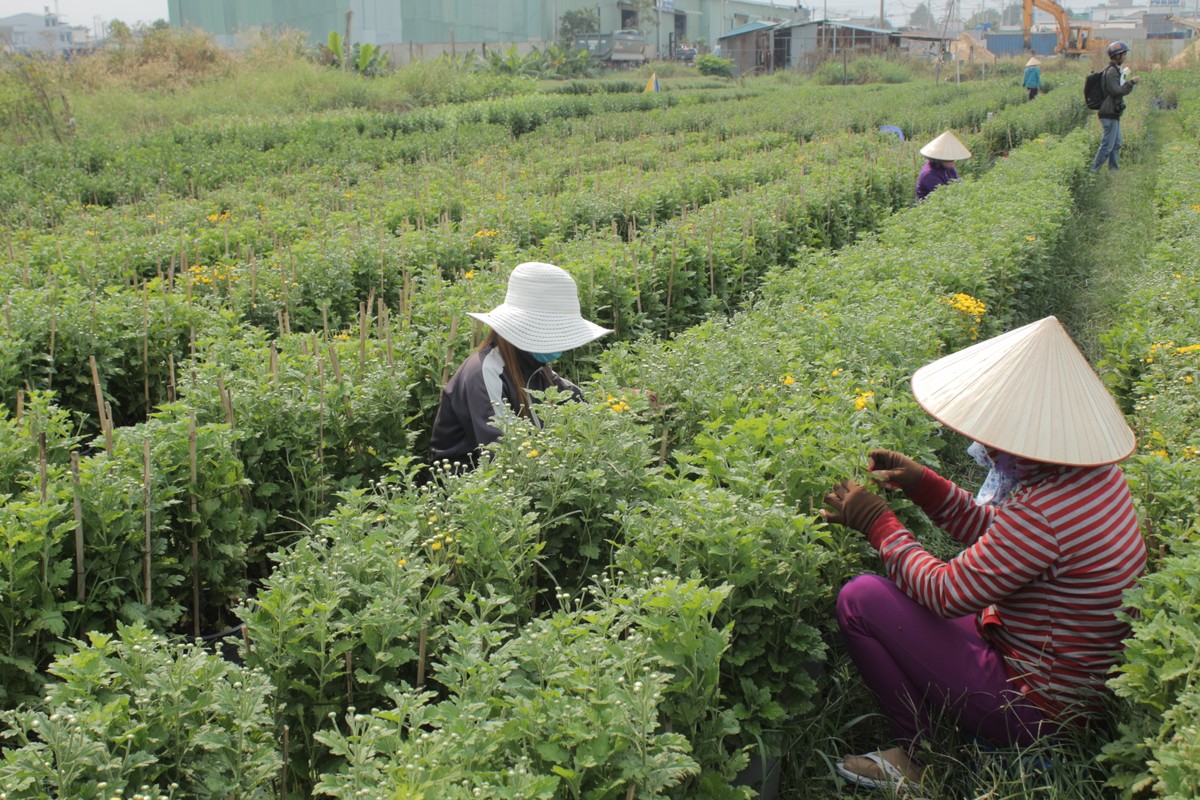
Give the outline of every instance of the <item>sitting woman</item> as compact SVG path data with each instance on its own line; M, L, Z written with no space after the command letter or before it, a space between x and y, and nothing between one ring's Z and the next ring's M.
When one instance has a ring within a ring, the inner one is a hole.
M529 262L518 265L510 274L505 301L490 312L469 314L492 328L481 347L461 364L443 389L431 436L430 456L433 464L446 460L473 468L481 447L500 438L502 431L493 423L497 415L521 416L540 426L530 392L556 388L582 400L579 387L558 375L549 365L564 352L592 341L611 331L582 318L575 280L564 270L548 263Z
M825 499L834 510L821 512L826 519L862 532L881 555L887 576L864 575L847 582L838 595L837 616L850 655L889 720L895 746L861 756L846 756L836 767L842 777L863 787L893 787L921 779L913 755L934 717L950 718L961 730L999 746L1022 746L1095 714L1105 704L1107 672L1117 661L1130 628L1120 618L1122 595L1145 570L1146 553L1126 479L1115 463L1132 453L1136 442L1118 406L1056 318L1049 317L932 362L912 375L912 391L919 404L945 426L974 440L986 452L992 471L979 498L898 452L871 451L866 467L883 488L901 490L939 526L966 546L948 562L931 555L877 495L849 480L837 485Z
M949 129L920 149L919 153L928 159L919 172L916 188L916 198L918 202L924 199L930 193L939 186L958 180L959 176L955 166L956 162L970 157L971 153L954 135Z

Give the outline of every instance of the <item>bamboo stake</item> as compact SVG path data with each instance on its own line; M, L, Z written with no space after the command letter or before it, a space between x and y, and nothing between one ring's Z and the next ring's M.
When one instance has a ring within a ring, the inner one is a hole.
M392 327L390 319L390 311L381 298L381 324L384 336L387 361L389 366L395 366L395 361L392 337Z
M173 353L168 353L168 367L169 371L168 382L168 401L173 403L176 398L176 384L175 367Z
M359 312L360 321L358 379L361 381L365 373L366 363L367 337L368 338L370 327L369 319L367 310L370 305L360 303Z
M149 336L150 328L148 298L148 291L143 284L143 313L144 329L142 347L143 369L143 395L146 419L149 420L151 413L150 388L149 361Z
M150 471L151 448L149 434L144 440L143 455L144 465L144 485L143 496L145 511L144 573L145 595L145 604L148 609L152 607L151 558L152 517Z
M427 654L428 636L428 624L422 626L419 636L419 645L418 660L416 682L418 688L424 687L425 671L425 663Z
M670 314L672 306L673 286L676 269L676 263L677 253L673 248L671 255L671 265L668 280L666 299L665 320L666 331L670 332Z
M105 438L106 450L110 456L113 452L113 444L111 428L106 415L106 407L98 374L97 364L94 356L89 356L89 360L101 428Z
M454 354L454 345L457 333L458 319L456 315L451 321L451 323L441 383L444 387L450 376L450 372L453 365L452 361Z
M80 494L81 490L80 464L78 451L71 451L71 467L73 487L73 505L75 528L76 597L78 603L82 605L86 599L86 581L84 563L84 538L82 506Z
M48 467L47 438L46 433L43 431L38 433L39 463L39 480L40 496L42 504L46 504L48 500Z
M317 455L320 478L318 485L318 501L322 506L324 502L324 440L325 408L324 363L314 349L314 356L317 360L318 394L319 402Z
M329 356L331 365L333 369L335 377L339 384L345 381L340 367L340 363L334 346L330 344L327 349Z
M25 389L18 389L17 392L16 402L15 421L20 422L23 416L24 408Z
M347 651L344 655L346 679L346 683L347 701L349 705L353 705L354 701L353 669L352 666L352 651Z
M196 413L194 409L189 414L188 440L190 471L189 493L190 497L190 515L192 532L191 551L193 564L192 579L193 623L193 634L195 638L200 638L200 600L198 534L197 536L198 520L197 486L198 482Z
M282 731L282 761L280 785L280 800L287 800L288 794L288 766L290 745L289 742L289 734L290 730L288 725L284 723Z
M52 310L50 321L49 342L49 359L47 377L47 390L53 387L54 366L56 343L56 313Z

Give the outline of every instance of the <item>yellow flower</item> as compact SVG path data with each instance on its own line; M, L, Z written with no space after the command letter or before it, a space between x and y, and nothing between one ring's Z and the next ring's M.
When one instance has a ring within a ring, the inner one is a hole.
M1161 458L1166 459L1168 458L1168 453L1164 448L1159 450L1153 451L1152 455L1154 455Z
M1184 346L1177 348L1176 352L1180 354L1189 354L1195 352L1200 351L1200 344L1193 344L1191 345Z
M1032 236L1026 236L1025 239L1028 242L1032 242L1036 240L1036 237Z
M855 401L855 406L856 410L861 411L869 404L874 396L874 392L870 391L859 391Z
M439 518L438 517L437 515L430 515L428 518L428 522L432 524L437 522Z
M442 547L442 543L439 541L433 541L429 547L434 551L439 551Z
M354 194L351 192L347 192L342 195L346 198L353 198Z
M970 295L963 293L957 293L943 301L948 303L951 307L960 312L973 317L976 323L980 322L983 315L987 312L986 304Z
M1188 383L1193 383L1194 379L1192 375L1188 375L1183 379Z
M789 374L782 377L782 384L789 386L794 384L795 380L793 376Z
M1196 212L1200 212L1200 204L1198 204L1192 206L1192 210Z
M841 368L836 368L831 374L832 377L836 377L840 375L844 370Z
M464 275L464 279L470 279L475 278L476 272L472 270L468 270Z
M397 565L401 567L403 567L407 565L407 560L403 558L401 558L397 560Z
M539 450L534 449L525 454L527 458L536 458L539 454Z

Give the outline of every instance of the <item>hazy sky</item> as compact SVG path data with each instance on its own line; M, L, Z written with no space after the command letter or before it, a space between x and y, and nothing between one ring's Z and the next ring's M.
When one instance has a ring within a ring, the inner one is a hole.
M71 24L93 27L96 16L107 22L118 18L127 23L148 22L168 18L168 0L0 0L0 16L18 13L39 13L47 6L59 13ZM848 14L864 16L877 16L880 8L879 0L800 0L818 19L828 11L829 16ZM883 0L884 12L892 23L899 25L907 23L910 14L923 0ZM959 0L959 14L964 18L986 7L997 9L1014 0ZM925 0L939 22L944 18L949 0ZM1060 0L1061 4L1071 9L1084 9L1093 4L1087 0L1073 0L1066 2ZM794 0L778 0L780 9L794 7Z

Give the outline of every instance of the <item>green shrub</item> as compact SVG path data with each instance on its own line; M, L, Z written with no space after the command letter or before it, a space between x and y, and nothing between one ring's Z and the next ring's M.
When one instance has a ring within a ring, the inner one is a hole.
M0 782L5 800L39 800L50 797L102 800L113 797L225 798L274 798L280 761L274 728L268 711L272 688L264 674L237 666L194 645L173 645L139 624L118 627L117 635L91 634L88 642L74 641L76 651L58 658L49 671L55 678L46 684L44 701L0 714L7 746L0 761Z
M708 54L696 55L695 65L700 74L708 76L713 76L731 78L733 77L733 61Z

